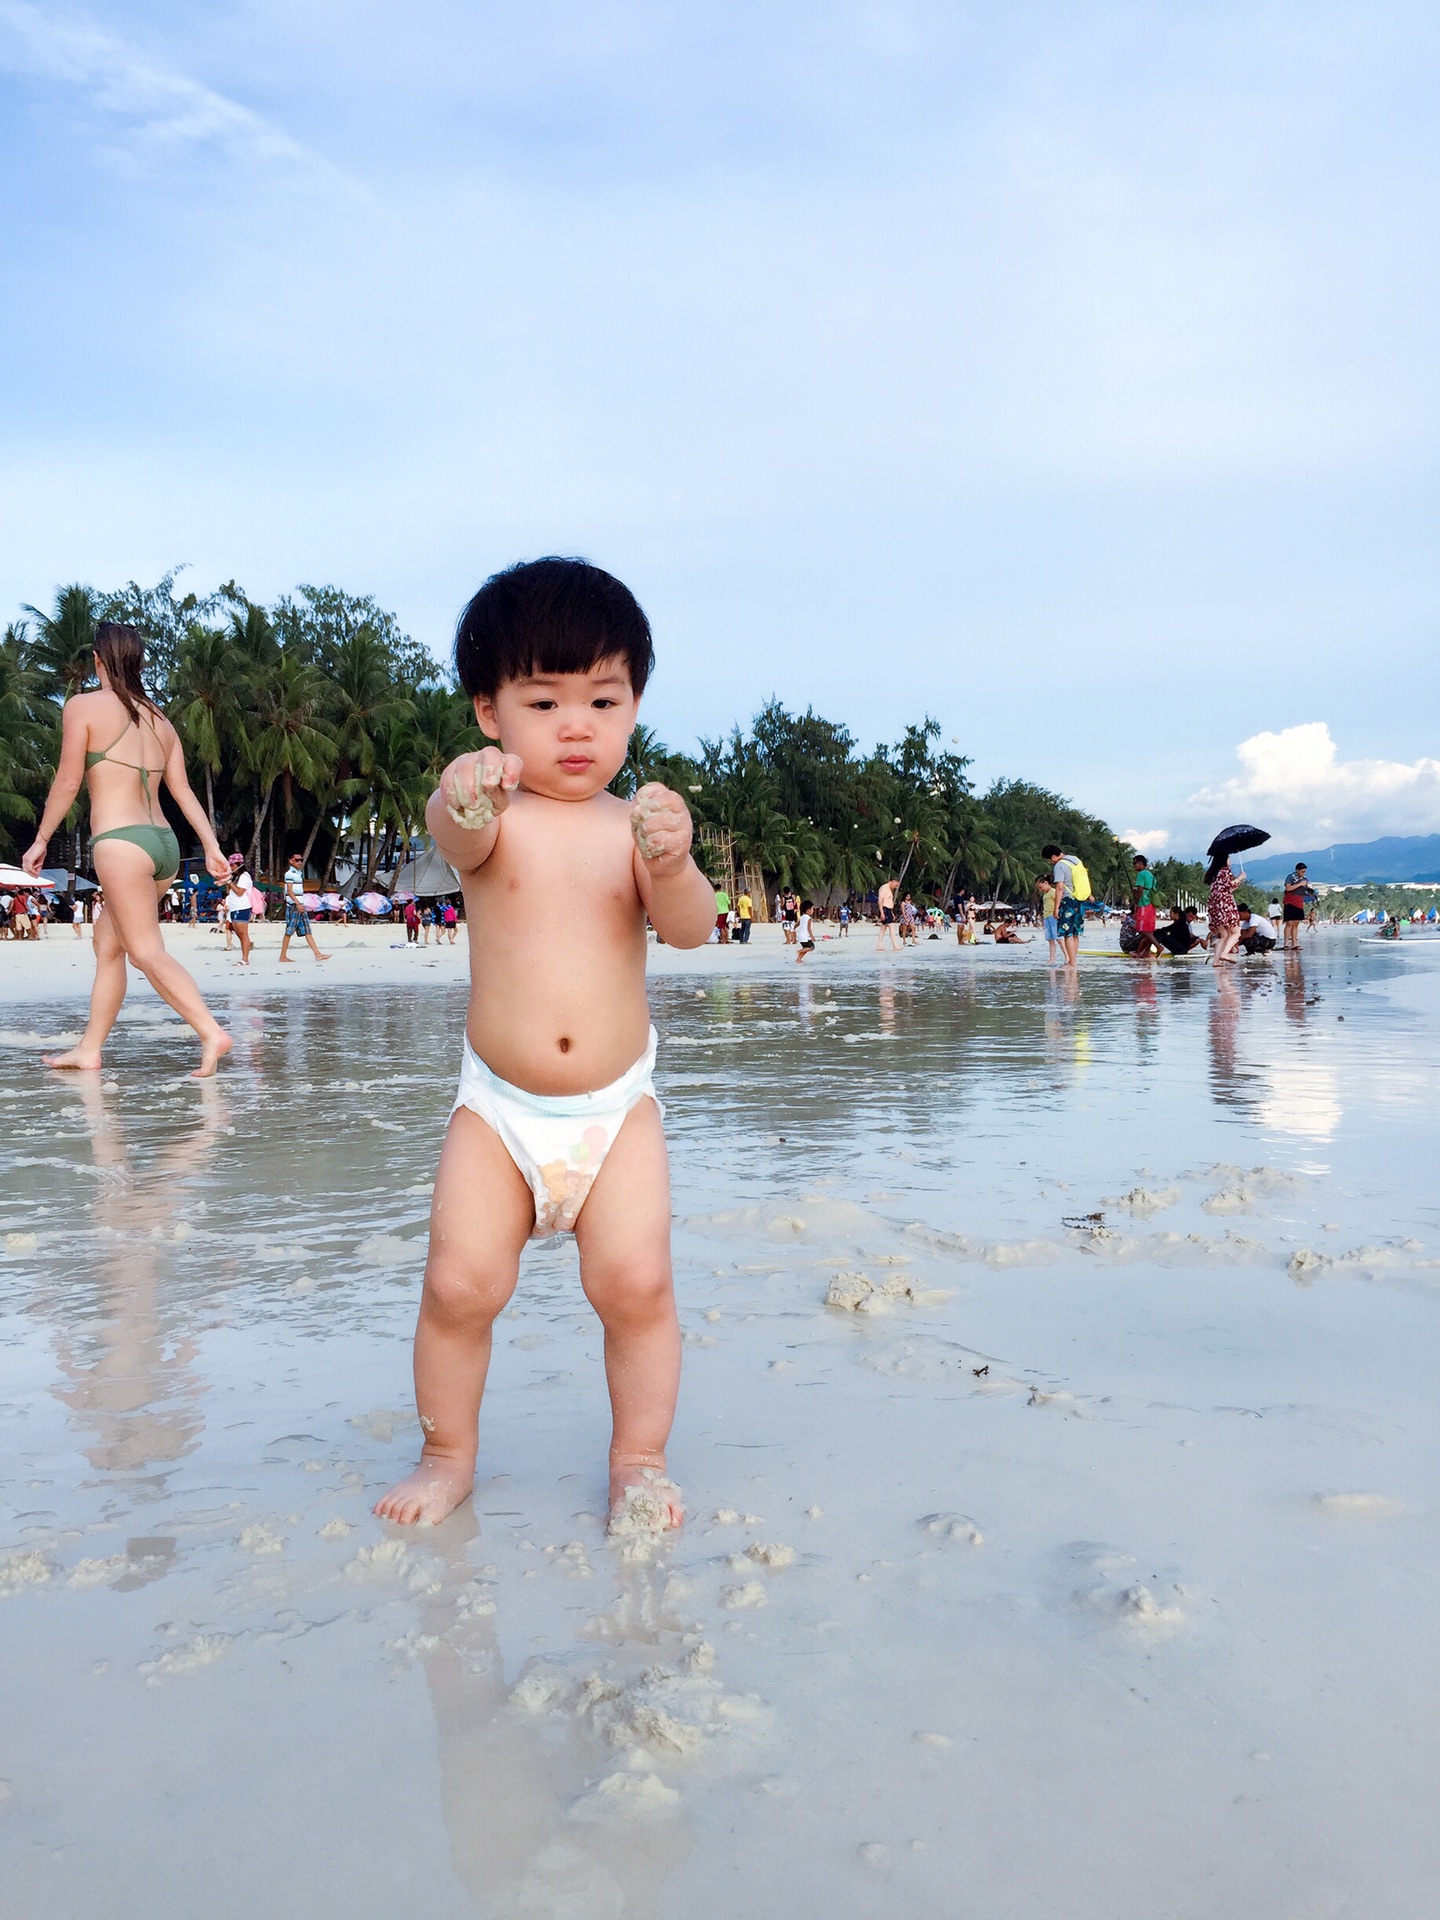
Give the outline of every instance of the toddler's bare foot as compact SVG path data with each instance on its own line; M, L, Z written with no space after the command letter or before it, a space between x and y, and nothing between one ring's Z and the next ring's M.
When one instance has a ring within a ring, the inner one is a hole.
M221 1029L213 1038L202 1042L201 1063L190 1077L203 1078L214 1076L219 1060L232 1049L234 1043L231 1035Z
M608 1530L612 1536L643 1533L659 1533L680 1527L684 1518L683 1497L679 1488L666 1478L664 1454L649 1454L639 1457L612 1460L610 1470L610 1514Z
M43 1063L52 1069L93 1071L99 1070L101 1063L100 1053L96 1051L89 1051L77 1046L61 1054L43 1056Z
M377 1502L373 1510L376 1515L401 1525L434 1525L443 1520L462 1503L473 1488L474 1462L423 1455L414 1472L391 1489Z

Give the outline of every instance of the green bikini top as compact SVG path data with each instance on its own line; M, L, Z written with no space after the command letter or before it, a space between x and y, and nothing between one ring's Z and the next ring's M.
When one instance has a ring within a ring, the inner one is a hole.
M164 767L152 769L143 764L111 759L114 749L134 725L139 730L138 722L128 721L126 726L108 748L100 751L86 751L85 762L87 770L102 761L135 771L139 774L148 814L154 819L154 800L150 783L152 774L158 775L163 773Z

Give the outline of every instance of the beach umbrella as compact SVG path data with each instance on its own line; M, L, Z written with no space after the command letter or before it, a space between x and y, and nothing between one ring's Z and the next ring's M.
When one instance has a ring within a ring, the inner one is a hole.
M388 914L391 909L391 903L382 895L373 891L358 895L355 903L366 915L377 916Z
M0 864L0 887L28 892L53 888L55 882L42 877L32 877L22 867L6 864Z
M303 905L308 912L320 911L322 904L321 897L313 893L306 892L301 895Z
M328 892L321 897L321 906L328 911L338 911L343 910L346 904L342 896L335 892Z
M1217 858L1253 848L1269 840L1271 836L1269 832L1250 825L1237 824L1226 828L1216 835L1207 849L1208 854Z

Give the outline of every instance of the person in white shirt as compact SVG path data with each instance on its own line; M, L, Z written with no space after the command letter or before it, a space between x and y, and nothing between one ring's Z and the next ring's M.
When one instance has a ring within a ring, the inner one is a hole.
M802 900L797 925L797 965L803 963L807 956L814 951L815 942L813 931L813 903L809 900Z
M1274 925L1267 917L1254 913L1249 907L1241 906L1238 910L1240 929L1239 943L1245 952L1252 955L1268 952L1276 946L1277 938Z
M290 939L297 935L304 939L317 961L329 960L330 956L320 951L311 930L304 900L304 875L300 854L291 855L284 877L285 911L286 919L279 958L281 963L292 964L287 953Z
M237 853L228 857L231 870L223 905L226 916L227 946L232 928L239 939L242 959L235 964L246 967L250 966L251 944L250 932L252 876L244 866L242 856Z

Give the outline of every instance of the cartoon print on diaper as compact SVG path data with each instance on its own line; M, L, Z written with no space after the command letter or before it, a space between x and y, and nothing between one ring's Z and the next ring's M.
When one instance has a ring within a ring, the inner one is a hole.
M573 1230L580 1211L597 1175L611 1141L606 1128L592 1124L577 1143L570 1148L568 1159L557 1158L538 1167L537 1174L545 1189L544 1198L536 1188L536 1218L531 1238L539 1238Z

